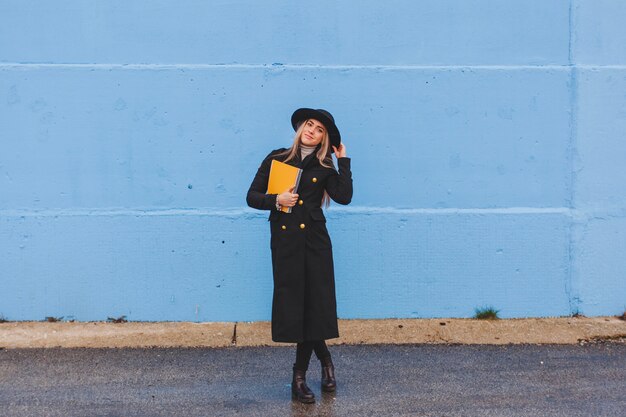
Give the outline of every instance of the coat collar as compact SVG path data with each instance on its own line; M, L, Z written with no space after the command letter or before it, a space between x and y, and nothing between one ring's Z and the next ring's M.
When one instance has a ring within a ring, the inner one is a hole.
M306 157L299 164L300 169L304 169L313 161L319 162L317 158L317 152L319 148L319 145L313 152Z
M315 163L319 164L319 161L317 159L317 151L320 149L321 145L318 145L314 151L302 160L301 157L300 152L297 152L294 158L290 161L288 163L299 168L304 169L310 165L311 163L315 164Z

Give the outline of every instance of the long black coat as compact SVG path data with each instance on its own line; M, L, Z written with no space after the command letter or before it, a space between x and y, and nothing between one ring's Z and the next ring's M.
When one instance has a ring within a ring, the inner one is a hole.
M247 194L247 202L250 207L263 210L270 210L271 247L274 285L272 309L272 340L278 342L299 342L313 340L323 340L338 337L332 244L326 227L326 221L321 206L324 189L334 201L340 204L349 204L352 197L352 182L349 158L338 158L338 169L322 167L314 152L303 160L297 158L287 163L303 169L298 190L299 200L290 213L275 210L276 194L266 194L271 163L272 159L285 160L276 156L287 149L279 149L271 152L261 164ZM329 157L328 165L332 166L332 161Z

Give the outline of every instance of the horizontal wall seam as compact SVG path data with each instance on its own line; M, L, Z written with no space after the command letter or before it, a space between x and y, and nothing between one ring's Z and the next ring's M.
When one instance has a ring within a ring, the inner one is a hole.
M29 209L0 210L0 217L57 217L80 216L205 216L228 217L266 217L268 213L246 208L211 208L177 209L172 208L156 210L146 209L70 209L28 210ZM571 209L566 207L543 208L525 207L485 208L404 208L382 207L356 206L352 207L332 207L327 210L328 214L336 213L362 215L401 215L424 214L432 215L469 214L511 214L515 215L524 214L558 214L571 215Z
M347 70L467 70L471 69L482 70L557 70L569 71L572 66L566 63L561 65L548 64L544 65L330 65L308 64L125 64L61 63L0 63L0 69L42 69L53 68L76 69L94 69L109 70L113 69L126 70L186 70L237 69L291 69L296 70L301 69L305 70L314 69ZM591 68L604 68L604 66L587 66ZM626 65L618 66L626 69Z

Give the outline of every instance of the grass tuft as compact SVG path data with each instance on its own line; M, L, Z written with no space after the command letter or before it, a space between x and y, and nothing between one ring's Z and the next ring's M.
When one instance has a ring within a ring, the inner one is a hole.
M0 323L6 323L10 321L7 318L2 315L0 315Z
M488 307L484 307L476 308L474 317L475 319L486 320L497 320L501 318L498 316L499 310L498 310L491 306L486 306Z
M127 322L126 317L127 316L123 315L117 318L108 317L107 321L109 322L116 323L125 323Z
M625 310L623 314L622 312L622 314L617 316L617 318L622 320L626 321L626 312Z
M45 319L45 321L50 322L61 322L63 318L64 317L58 317L46 316Z

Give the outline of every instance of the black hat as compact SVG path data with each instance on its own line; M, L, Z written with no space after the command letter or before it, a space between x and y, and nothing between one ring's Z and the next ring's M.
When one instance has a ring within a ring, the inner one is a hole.
M300 108L294 112L291 118L291 122L294 130L297 130L300 124L304 121L310 119L315 119L322 123L326 128L328 132L331 145L337 147L339 147L341 143L341 138L340 133L336 125L333 116L328 111L321 109ZM329 151L334 152L331 146Z

